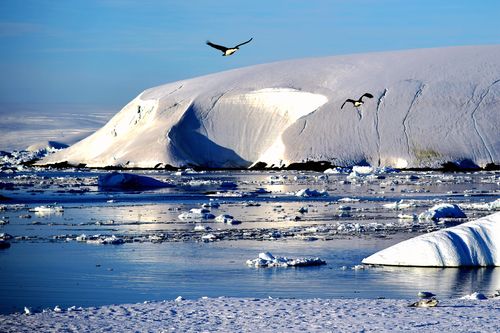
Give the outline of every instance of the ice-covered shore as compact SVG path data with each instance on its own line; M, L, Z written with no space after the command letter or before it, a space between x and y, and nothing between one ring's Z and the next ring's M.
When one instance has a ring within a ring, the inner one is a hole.
M204 298L196 300L182 300L115 305L92 308L56 311L51 310L43 313L0 315L0 331L5 332L182 332L416 332L498 332L500 328L499 318L500 298L481 300L453 299L441 300L438 306L433 308L419 308L407 307L414 300L364 299L260 299L226 298Z

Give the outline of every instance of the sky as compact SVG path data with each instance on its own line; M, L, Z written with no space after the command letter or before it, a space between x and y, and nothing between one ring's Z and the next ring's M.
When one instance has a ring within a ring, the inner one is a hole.
M314 0L255 0L251 1L203 0L173 1L165 0L0 0L0 114L26 108L45 113L74 107L79 110L117 111L145 89L170 82L240 67L289 59L381 51L462 45L500 44L500 0L465 1L429 0ZM222 57L220 52L207 46L206 40L228 46L233 46L250 38L254 40L229 57Z

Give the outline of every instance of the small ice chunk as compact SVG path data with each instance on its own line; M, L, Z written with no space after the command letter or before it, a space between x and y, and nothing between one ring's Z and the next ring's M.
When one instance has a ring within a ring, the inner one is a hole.
M328 196L328 192L325 190L319 190L321 191L316 190L312 190L308 188L307 188L299 190L295 194L295 196L300 197L315 197Z
M275 257L269 252L261 252L263 253L259 253L259 258L263 260L271 261L275 259Z
M471 300L486 300L487 298L484 294L477 292L475 292L469 295L466 295L460 298L460 299Z

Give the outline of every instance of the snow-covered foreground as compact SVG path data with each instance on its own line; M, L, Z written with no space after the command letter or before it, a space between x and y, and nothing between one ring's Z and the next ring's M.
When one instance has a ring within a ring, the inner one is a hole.
M182 300L173 301L118 305L69 311L56 312L51 310L44 313L0 315L0 331L6 332L191 332L375 332L499 332L500 299L476 300L455 299L443 300L435 308L413 308L407 306L413 301L409 300L321 299L263 299L213 298L194 300Z
M205 167L248 167L257 162L278 166L307 161L328 161L335 165L345 166L368 162L371 166L416 167L438 167L449 161L468 167L500 162L500 143L497 139L500 120L498 113L500 90L500 45L415 50L295 60L254 66L171 83L146 90L130 102L103 127L92 135L70 147L43 160L42 164L65 162L95 166L150 167L195 165ZM348 103L342 110L341 105L348 98L355 99L368 91L375 96L357 109Z

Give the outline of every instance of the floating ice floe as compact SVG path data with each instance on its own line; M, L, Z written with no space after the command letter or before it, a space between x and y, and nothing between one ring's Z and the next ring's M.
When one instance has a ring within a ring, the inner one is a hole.
M202 206L204 208L218 208L220 207L220 203L213 201L211 201L207 203L203 203Z
M500 210L500 199L496 199L495 201L486 203L480 203L460 204L460 208L467 209L477 210L488 211L495 211Z
M335 168L330 168L325 170L324 173L327 174L344 174L349 173L353 170L350 168L337 167Z
M107 245L105 244L117 245L124 244L124 240L121 238L117 237L114 235L110 236L100 235L96 235L88 237L87 236L86 243L91 244L98 244Z
M319 258L297 258L293 259L284 257L277 257L273 256L270 252L262 252L264 253L259 253L259 257L255 259L247 260L246 263L248 266L255 267L294 267L315 266L324 265L327 263L325 261Z
M138 175L127 173L112 172L112 173L98 176L98 187L105 189L130 189L135 190L153 188L171 187L174 185L146 176Z
M303 189L302 189L296 192L294 195L298 197L318 197L327 196L329 195L327 191L326 190L322 190L318 191L319 190L314 190L307 188Z
M434 206L428 210L418 215L419 220L432 220L436 221L442 218L465 218L466 216L464 212L457 205L453 204L446 203L442 203Z
M221 214L215 218L215 221L218 222L234 225L236 224L240 224L242 222L233 218L235 217L227 214Z
M200 225L196 225L193 230L196 231L208 231L213 229L208 226Z
M43 205L41 206L40 206L29 209L30 212L34 212L41 215L45 214L60 213L64 212L64 208L61 206Z
M210 211L210 210L203 208L191 208L189 212L185 212L180 214L178 217L183 220L190 220L209 219L213 219L216 217Z
M469 295L466 295L460 298L460 299L471 300L486 300L487 298L484 294L477 292L475 292Z
M213 234L206 234L201 237L202 241L207 242L212 242L216 240L217 240L217 236Z
M500 266L500 212L457 226L440 230L404 241L374 254L362 260L362 264L403 266L453 267L470 266Z
M398 219L403 220L417 220L418 218L419 217L415 214L398 214Z
M413 202L409 202L402 200L393 203L383 204L383 207L387 209L398 210L407 209L413 207L415 207L415 205Z
M343 203L352 202L358 202L361 200L357 198L344 197L346 198L337 199L339 200L337 201Z

